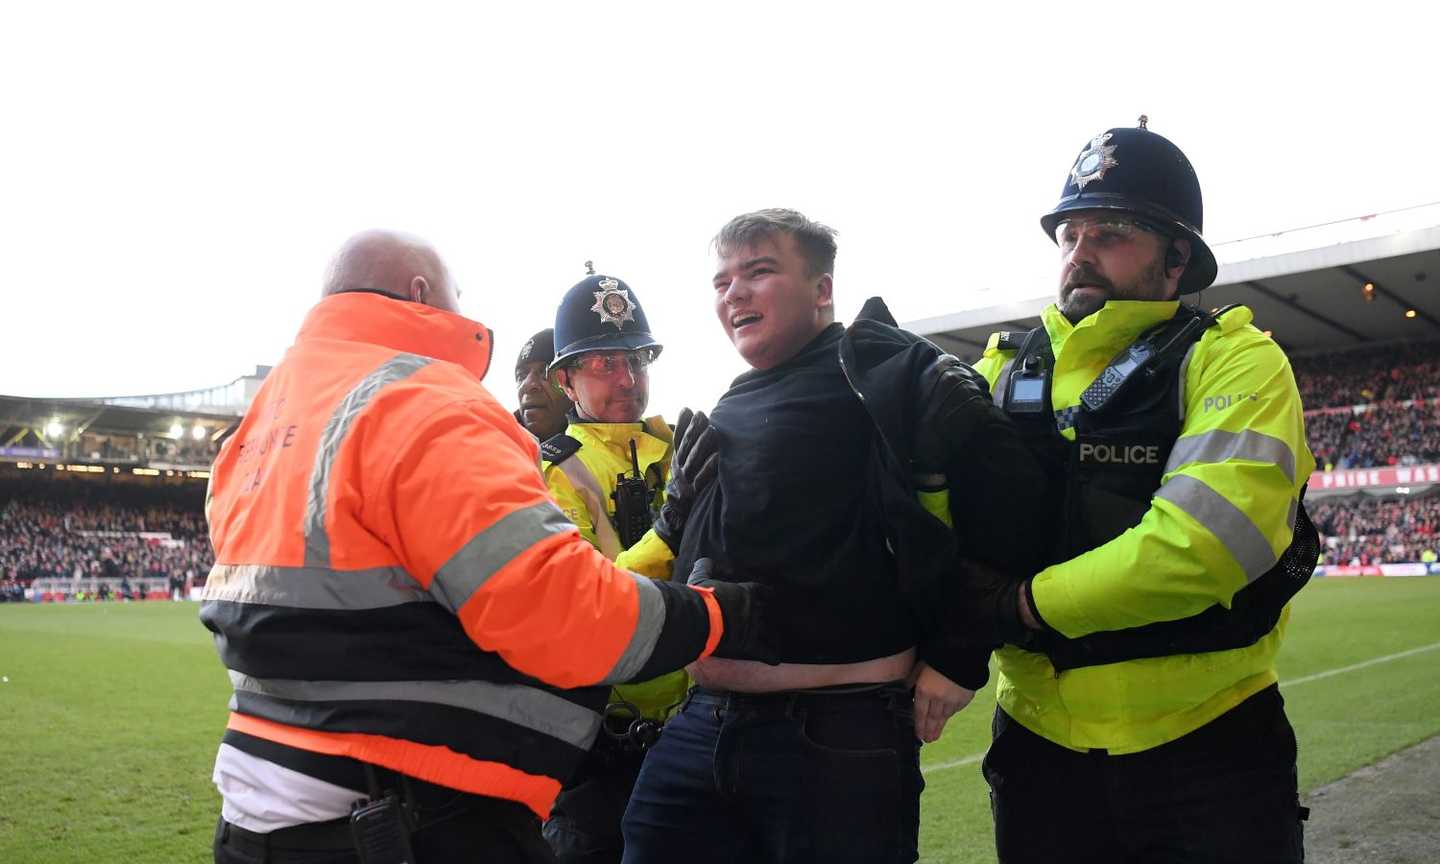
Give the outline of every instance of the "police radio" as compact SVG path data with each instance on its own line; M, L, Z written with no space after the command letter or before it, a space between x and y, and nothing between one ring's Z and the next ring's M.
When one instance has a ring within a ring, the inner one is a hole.
M653 517L650 508L651 492L639 467L637 450L635 441L631 439L630 446L634 476L630 477L623 473L617 474L616 485L611 497L615 504L615 517L617 533L622 547L629 549L651 528Z

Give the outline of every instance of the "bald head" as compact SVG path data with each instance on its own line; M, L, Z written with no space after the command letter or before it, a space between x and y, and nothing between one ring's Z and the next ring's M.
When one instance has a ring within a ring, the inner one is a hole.
M344 244L329 267L322 294L326 296L347 291L373 291L458 314L458 296L445 265L433 248L418 238L394 232L370 231L354 236Z

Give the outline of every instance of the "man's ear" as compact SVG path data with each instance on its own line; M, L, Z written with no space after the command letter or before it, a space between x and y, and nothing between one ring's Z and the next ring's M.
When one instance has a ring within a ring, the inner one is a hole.
M821 276L816 284L817 296L816 308L820 308L833 307L833 278L831 274L827 273Z
M415 276L412 280L409 287L409 299L413 302L420 303L424 303L430 287L428 281L422 276Z
M575 404L578 400L578 394L575 393L569 379L569 370L563 367L555 369L552 379L568 399Z
M1172 240L1171 244L1166 253L1165 266L1167 277L1177 279L1182 275L1191 257L1192 249L1191 241L1187 238L1180 237Z

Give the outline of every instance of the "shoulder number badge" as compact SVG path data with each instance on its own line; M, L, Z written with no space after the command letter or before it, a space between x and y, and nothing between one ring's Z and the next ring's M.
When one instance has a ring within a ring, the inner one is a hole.
M593 292L596 302L590 309L599 315L602 323L613 323L618 330L622 330L625 321L634 321L634 311L636 307L627 290L621 287L617 280L607 277L598 283L600 290Z
M1116 145L1107 145L1106 143L1113 135L1107 132L1093 138L1086 150L1082 151L1071 171L1071 177L1078 190L1082 190L1090 182L1102 179L1110 168L1117 166L1118 162L1113 155L1117 148Z

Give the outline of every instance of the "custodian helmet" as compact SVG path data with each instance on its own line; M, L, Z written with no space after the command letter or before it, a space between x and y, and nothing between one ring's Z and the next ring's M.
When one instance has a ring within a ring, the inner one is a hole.
M1203 217L1202 197L1197 175L1182 151L1167 139L1145 128L1143 116L1139 128L1113 128L1091 139L1077 157L1067 177L1058 205L1040 219L1043 228L1054 241L1056 228L1068 212L1084 210L1113 210L1128 213L1169 237L1186 237L1193 250L1179 282L1179 294L1193 293L1209 286L1217 276L1217 264L1212 252L1202 237Z
M555 356L549 367L551 371L567 364L566 360L581 354L596 351L649 349L657 356L663 347L651 335L645 314L636 296L626 283L613 277L597 274L588 277L571 288L565 295L557 311L554 330Z

